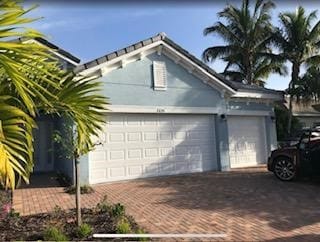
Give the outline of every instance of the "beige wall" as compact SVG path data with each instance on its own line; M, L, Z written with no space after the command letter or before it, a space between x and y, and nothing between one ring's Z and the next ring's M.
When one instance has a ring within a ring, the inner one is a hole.
M299 118L300 122L302 123L304 127L313 127L315 123L320 123L320 114L318 117L314 117L302 116L297 116L295 117Z

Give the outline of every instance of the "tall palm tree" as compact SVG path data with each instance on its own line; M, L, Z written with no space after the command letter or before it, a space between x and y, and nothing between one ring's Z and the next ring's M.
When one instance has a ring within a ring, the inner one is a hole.
M83 80L75 80L74 75L63 72L59 69L59 63L47 48L31 42L24 43L14 40L18 38L31 39L38 37L43 37L39 32L21 27L21 25L35 21L24 16L34 8L26 10L14 1L10 0L1 0L0 5L0 114L0 183L6 188L14 189L16 185L16 178L21 176L27 183L33 168L33 138L32 129L36 127L35 118L39 112L52 113L68 116L74 123L77 132L76 143L77 156L84 154L93 146L91 139L92 135L96 135L104 122L103 115L107 101L103 96L98 94L100 86L99 82L91 82Z
M203 59L207 62L215 60L217 58L222 58L227 64L223 73L227 77L231 79L236 79L240 81L244 81L249 84L264 85L264 81L270 73L275 72L283 75L286 71L281 60L272 55L266 55L272 51L270 47L273 28L271 22L270 12L275 6L270 0L257 0L251 9L249 0L243 0L241 7L239 8L232 5L227 5L224 10L218 13L218 17L225 19L225 23L219 21L212 26L208 27L204 30L204 35L216 34L223 39L226 44L207 48L203 53Z
M279 14L280 23L280 27L277 28L273 39L274 43L280 52L278 56L287 60L292 63L291 78L288 89L289 99L289 116L287 130L288 136L291 132L292 110L292 105L294 96L299 97L296 92L296 87L299 83L300 70L303 64L307 66L318 65L320 62L320 54L319 50L320 44L320 21L314 22L317 18L316 10L307 15L303 7L298 7L295 12L287 12Z

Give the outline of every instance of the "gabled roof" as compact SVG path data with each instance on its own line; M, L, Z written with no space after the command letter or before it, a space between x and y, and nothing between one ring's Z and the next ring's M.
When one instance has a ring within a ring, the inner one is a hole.
M73 62L75 62L71 64L77 65L76 64L80 63L80 59L76 57L70 53L54 44L43 38L37 37L38 38L34 38L34 40L50 48L51 49L64 57L65 57ZM11 41L14 42L24 42L29 40L31 39L25 38L18 38Z
M143 48L157 43L158 41L159 45L163 43L172 48L179 53L185 57L195 65L201 68L208 75L212 76L221 83L228 87L232 93L239 91L243 91L251 93L258 93L276 95L283 95L283 93L275 90L268 89L261 87L250 85L227 80L220 74L216 72L211 68L196 57L167 37L166 33L160 33L155 36L141 41L126 47L113 52L107 54L103 56L88 62L77 66L74 70L75 73L85 72L90 69L94 69L96 67L115 60L131 53L138 51Z

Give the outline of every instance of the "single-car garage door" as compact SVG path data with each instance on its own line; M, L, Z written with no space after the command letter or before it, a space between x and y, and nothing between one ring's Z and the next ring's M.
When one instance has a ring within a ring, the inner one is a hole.
M214 122L213 116L207 115L187 115L165 114L110 114L106 117L108 121L104 132L100 134L97 141L101 145L97 145L94 151L89 152L89 181L91 184L104 182L124 180L136 178L184 173L197 172L217 169L217 163L215 145Z
M228 119L229 146L230 164L231 168L247 167L252 166L259 164L265 163L267 158L266 138L265 123L264 117L248 116L229 116Z

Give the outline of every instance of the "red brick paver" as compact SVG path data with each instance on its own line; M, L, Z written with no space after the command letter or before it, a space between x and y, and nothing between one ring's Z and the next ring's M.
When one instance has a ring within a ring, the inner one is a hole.
M133 216L139 224L150 233L227 233L227 241L255 241L259 240L276 241L320 241L320 184L316 182L309 182L303 181L286 183L279 181L263 169L252 169L229 172L212 172L159 178L145 179L109 184L94 185L95 193L87 195L82 195L82 204L87 207L94 206L104 195L108 195L109 202L122 202L126 207L127 212ZM69 208L74 207L74 197L63 192L63 188L52 185L51 187L18 189L14 192L13 201L15 209L25 215L50 211L57 205L63 208Z

